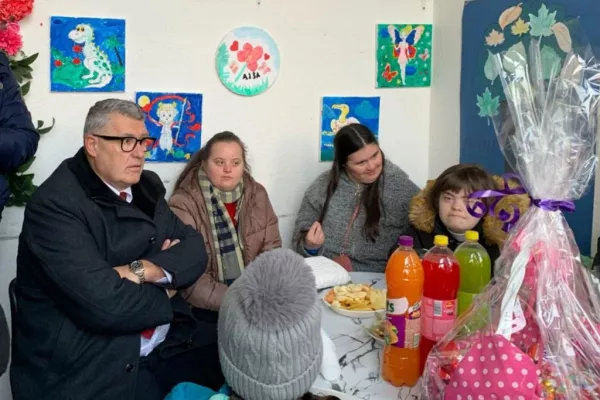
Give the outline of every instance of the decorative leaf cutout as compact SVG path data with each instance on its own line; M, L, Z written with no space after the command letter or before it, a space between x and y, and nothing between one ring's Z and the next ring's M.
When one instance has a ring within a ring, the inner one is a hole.
M527 63L526 54L526 50L522 42L519 42L514 45L510 47L503 57L503 66L506 71L513 73L516 71L519 66L523 66Z
M552 25L551 29L555 36L559 47L566 53L569 53L572 49L572 42L569 30L565 24L561 22L558 22Z
M542 71L543 79L548 80L555 76L560 70L561 59L554 49L546 45L544 45L541 50L540 55L541 55Z
M517 5L509 8L504 11L500 16L498 22L502 30L504 30L506 26L510 25L513 22L517 20L523 11L521 7L522 3L520 3Z
M529 28L529 23L525 22L522 18L519 18L511 28L511 30L512 34L516 36L520 36L529 32L530 26Z
M484 66L484 71L485 77L493 83L495 79L499 76L500 72L495 60L496 55L495 55L489 51L488 52L488 56Z
M477 95L477 105L480 110L478 114L480 117L484 117L488 118L488 125L490 124L489 118L498 115L499 101L499 96L493 97L488 87L485 91L481 96Z
M504 34L503 32L499 32L494 29L490 32L490 34L485 38L487 46L497 46L503 43L505 39Z
M556 16L556 11L550 13L545 4L542 4L538 12L538 16L529 13L530 21L529 23L531 28L530 34L533 36L551 36L553 33L551 28L556 22L555 18Z

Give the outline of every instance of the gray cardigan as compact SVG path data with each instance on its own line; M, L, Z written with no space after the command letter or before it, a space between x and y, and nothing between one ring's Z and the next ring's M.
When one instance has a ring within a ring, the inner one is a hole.
M408 213L410 200L421 190L409 179L407 174L390 161L386 160L384 166L382 188L379 189L383 199L382 216L380 222L380 233L374 243L364 237L363 230L367 211L362 206L353 225L345 251L351 260L355 271L384 272L389 252L399 237L409 226ZM319 254L329 258L339 257L347 228L356 203L357 184L351 181L346 173L341 173L338 187L330 200L328 211L322 224L325 237L325 243ZM305 233L319 217L325 201L329 175L329 170L318 177L306 191L296 220L294 234L294 245L300 254L308 256L303 247Z

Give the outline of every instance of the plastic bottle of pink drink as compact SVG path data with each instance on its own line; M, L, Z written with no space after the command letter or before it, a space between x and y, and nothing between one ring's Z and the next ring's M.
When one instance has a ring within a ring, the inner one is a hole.
M453 328L457 317L457 299L460 283L460 269L459 264L453 253L448 247L448 236L438 235L434 239L434 247L427 252L423 259L422 264L424 272L424 281L420 351L420 371L422 372L429 353L434 345L447 333Z

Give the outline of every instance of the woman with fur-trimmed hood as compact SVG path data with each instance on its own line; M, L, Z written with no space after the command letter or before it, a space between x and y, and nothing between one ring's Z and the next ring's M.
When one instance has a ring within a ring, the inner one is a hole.
M467 199L472 192L494 188L500 189L504 188L504 182L501 177L493 177L476 164L458 164L447 169L435 180L429 181L424 189L411 200L409 215L410 226L404 234L413 237L415 250L422 256L433 246L434 235L446 235L449 239L449 247L452 251L465 240L464 235L467 230L476 230L479 234L480 242L487 250L493 263L499 257L499 250L506 238L507 233L502 230L503 222L494 217L487 215L482 218L473 217L466 208L469 202L475 203L477 199ZM510 195L500 200L496 209L496 213L501 209L512 210L511 205L518 206L522 215L529 206L530 201L527 195Z

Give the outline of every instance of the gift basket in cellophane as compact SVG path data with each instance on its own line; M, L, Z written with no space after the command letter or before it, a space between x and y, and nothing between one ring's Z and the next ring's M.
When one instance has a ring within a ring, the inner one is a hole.
M495 55L495 60L506 99L504 110L494 120L494 127L501 149L531 201L530 209L518 217L505 210L493 210L501 196L512 193L507 177L506 191L490 190L471 194L478 199L469 211L473 213L490 212L505 221L519 219L510 231L495 267L495 277L451 331L432 350L427 360L422 381L423 399L508 399L512 400L551 399L600 399L600 315L599 296L582 264L579 251L563 213L575 211L573 201L580 198L589 187L596 167L595 145L600 87L600 65L591 52L578 23L573 22L563 27L571 33L564 62L546 65L539 39Z

